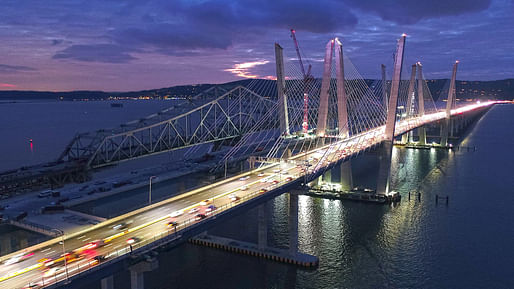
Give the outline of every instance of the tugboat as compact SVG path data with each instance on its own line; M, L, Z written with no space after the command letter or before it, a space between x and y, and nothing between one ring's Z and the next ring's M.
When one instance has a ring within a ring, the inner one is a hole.
M401 195L397 192L393 191L383 194L379 194L374 190L369 189L365 188L356 187L347 193L345 193L348 199L371 202L383 203L387 203L400 201Z
M343 191L332 189L333 190L317 187L319 188L310 188L308 195L327 198L334 199L344 199L356 201L378 203L382 204L396 202L400 201L401 195L397 192L392 191L385 194L379 194L374 190L360 187L356 187L349 191Z

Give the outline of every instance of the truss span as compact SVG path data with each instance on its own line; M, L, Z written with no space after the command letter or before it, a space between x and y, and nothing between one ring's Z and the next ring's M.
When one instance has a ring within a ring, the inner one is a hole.
M95 132L76 135L60 157L59 161L78 161L85 162L87 168L97 168L118 163L123 161L189 147L196 145L241 137L251 130L258 121L269 111L273 108L275 102L242 86L237 86L213 100L195 107L187 111L163 120L164 111L141 120L128 123L112 130L103 130Z

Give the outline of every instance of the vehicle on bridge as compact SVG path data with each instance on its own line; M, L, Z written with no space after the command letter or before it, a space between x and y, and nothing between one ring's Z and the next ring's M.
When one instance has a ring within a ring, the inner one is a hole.
M180 211L176 211L170 214L170 217L175 218L181 216L183 213L183 211L179 210Z
M126 243L130 245L141 242L142 240L142 238L138 237L132 237L128 239L127 239Z
M12 257L4 262L5 265L10 265L18 263L28 259L34 255L33 251L28 253L24 253L16 255Z
M206 213L211 213L217 209L214 205L211 205L206 208Z
M134 221L129 221L125 222L119 223L113 226L112 229L117 230L123 230L128 229L129 225Z
M229 195L229 198L231 202L236 202L240 201L240 197L234 194L230 194L232 195Z
M202 201L201 200L200 205L204 206L208 205L212 203L212 200L208 199L206 199Z

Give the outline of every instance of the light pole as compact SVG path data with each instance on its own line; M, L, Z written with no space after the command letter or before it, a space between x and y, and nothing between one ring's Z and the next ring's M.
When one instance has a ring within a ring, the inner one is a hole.
M66 279L66 283L70 282L69 281L68 271L67 266L67 257L65 249L64 238L64 231L61 230L56 228L53 228L52 231L56 231L61 235L62 241L61 239L62 247L64 262Z
M157 178L157 176L150 176L149 181L149 204L153 203L152 202L151 198L152 194L151 196L152 188L152 179Z

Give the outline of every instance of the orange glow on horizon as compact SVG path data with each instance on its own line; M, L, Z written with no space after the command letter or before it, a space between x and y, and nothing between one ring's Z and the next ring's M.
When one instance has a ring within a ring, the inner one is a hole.
M4 83L0 83L0 88L14 88L18 86L14 84Z
M232 68L226 69L223 71L227 71L232 73L240 77L247 78L258 78L259 76L260 75L251 74L250 69L256 66L260 65L264 65L270 62L266 60L261 61L247 62L235 64Z

